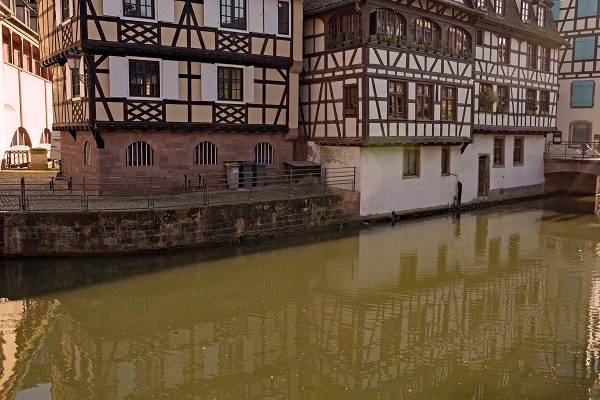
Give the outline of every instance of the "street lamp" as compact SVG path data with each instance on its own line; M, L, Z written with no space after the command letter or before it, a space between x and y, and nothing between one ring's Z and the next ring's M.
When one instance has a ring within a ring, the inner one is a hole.
M70 49L67 53L66 57L68 66L71 71L73 77L77 77L85 86L87 88L89 80L89 75L80 73L81 62L83 54L74 49Z

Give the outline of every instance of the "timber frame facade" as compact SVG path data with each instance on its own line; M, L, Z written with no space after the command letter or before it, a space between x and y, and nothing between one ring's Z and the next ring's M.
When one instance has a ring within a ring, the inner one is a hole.
M228 133L241 146L245 139L250 147L253 133L274 148L285 147L279 161L292 158L292 140L297 133L297 108L299 69L301 65L301 30L295 28L295 21L302 17L301 1L295 0L156 0L145 2L138 0L39 0L40 32L43 56L42 64L52 69L54 78L54 129L69 133L72 140L77 141L79 134L93 139L95 149L104 149L109 135L117 136L129 132L147 132L138 137L154 136L153 152L164 145L165 136L157 137L158 132L180 135L179 147L195 147L198 141L218 137L217 142L226 145ZM78 72L70 70L68 59L80 57ZM222 15L220 5L224 2L230 4L229 15ZM120 152L123 157L126 152L122 148L110 150ZM84 148L75 150L87 156ZM250 160L251 152L241 158ZM230 156L237 156L234 148ZM94 158L96 165L103 162ZM173 165L164 168L181 168ZM192 160L191 152L186 158Z

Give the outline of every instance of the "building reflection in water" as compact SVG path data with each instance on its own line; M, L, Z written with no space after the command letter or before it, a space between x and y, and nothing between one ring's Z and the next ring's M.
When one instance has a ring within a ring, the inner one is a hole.
M193 254L122 260L121 270L131 263L157 263L137 272L143 272L111 281L111 272L98 277L96 283L87 281L65 265L83 263L82 272L109 260L75 260L41 270L38 282L56 277L67 290L38 283L36 287L19 284L29 278L26 266L6 265L5 300L0 303L2 367L0 398L111 399L163 398L192 399L388 399L589 398L598 370L600 347L600 304L595 251L598 241L568 233L559 215L539 210L465 214L457 220L441 218L367 230L352 236L332 237L301 245L199 262Z

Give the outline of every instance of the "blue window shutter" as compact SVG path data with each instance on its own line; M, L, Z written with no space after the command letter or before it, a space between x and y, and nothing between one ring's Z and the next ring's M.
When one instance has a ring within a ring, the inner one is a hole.
M597 14L597 0L577 0L577 17L596 16Z
M572 83L571 98L571 107L592 107L593 103L594 89L594 81L576 81Z
M555 21L558 21L560 18L560 0L554 0L553 7L552 5L552 10L553 16Z
M585 37L578 37L575 39L574 60L580 60L593 59L595 55L596 40L596 36L587 36Z

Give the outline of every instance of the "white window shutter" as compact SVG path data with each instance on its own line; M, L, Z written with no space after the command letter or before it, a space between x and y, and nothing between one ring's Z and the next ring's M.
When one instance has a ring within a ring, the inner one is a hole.
M157 8L158 21L169 22L174 22L175 15L175 7L174 0L160 0L156 2Z
M55 18L56 27L58 28L59 26L62 22L61 10L58 2L55 2L54 8Z
M264 7L263 0L247 0L248 24L248 29L250 32L263 33L266 32L263 25L265 16L264 13Z
M128 97L129 80L128 78L129 74L128 71L127 58L122 57L109 56L109 79L110 97Z
M201 71L201 85L202 101L217 101L217 67L215 64L211 64L203 63Z
M220 8L220 0L204 0L204 6L203 4L204 12L204 26L217 28L219 27L220 19L219 6Z
M265 26L264 33L271 34L278 34L278 0L264 0L264 18Z
M164 60L162 63L162 99L168 99L179 100L179 61Z
M244 68L244 102L249 103L254 102L254 67L250 66Z
M122 1L120 0L103 0L103 15L110 16L121 16L122 14L121 7Z

